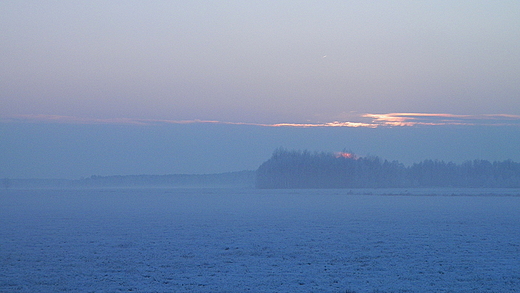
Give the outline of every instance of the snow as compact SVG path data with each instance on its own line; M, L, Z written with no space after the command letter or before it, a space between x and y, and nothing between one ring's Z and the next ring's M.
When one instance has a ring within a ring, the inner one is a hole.
M395 190L265 190L243 189L96 189L74 190L12 190L0 190L0 292L312 292L520 292L520 190L452 189Z

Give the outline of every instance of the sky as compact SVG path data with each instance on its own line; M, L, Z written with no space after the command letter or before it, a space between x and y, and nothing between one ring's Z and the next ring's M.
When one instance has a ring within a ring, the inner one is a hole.
M375 155L409 164L426 159L438 159L459 162L472 159L520 160L520 14L519 1L117 1L0 1L0 177L21 178L76 178L94 175L209 173L256 169L277 147L330 151L350 150L360 155Z

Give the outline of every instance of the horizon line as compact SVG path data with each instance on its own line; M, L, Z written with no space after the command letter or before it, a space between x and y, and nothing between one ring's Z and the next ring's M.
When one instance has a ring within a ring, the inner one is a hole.
M520 126L520 115L508 114L487 114L467 115L444 113L424 113L404 112L402 113L395 112L382 114L364 113L349 113L353 121L314 122L302 123L293 123L287 122L273 123L239 122L195 119L189 120L152 119L130 118L95 118L61 115L31 114L27 114L0 116L0 122L7 123L34 123L38 122L45 123L68 124L91 124L96 125L100 124L133 125L149 126L165 124L211 124L234 125L243 125L267 127L292 127L303 128L326 127L370 128L387 127L439 126Z

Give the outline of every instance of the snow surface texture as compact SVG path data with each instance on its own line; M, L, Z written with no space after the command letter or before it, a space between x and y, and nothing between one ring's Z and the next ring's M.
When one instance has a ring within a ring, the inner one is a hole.
M262 190L228 189L93 189L85 190L0 190L0 292L320 292L520 292L520 190L413 190L414 196L400 196L411 191L387 190L350 191L346 190ZM471 196L448 196L452 194L465 194Z

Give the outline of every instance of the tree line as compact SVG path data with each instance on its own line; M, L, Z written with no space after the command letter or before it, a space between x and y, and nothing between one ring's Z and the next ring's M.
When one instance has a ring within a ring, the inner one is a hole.
M207 188L253 188L255 184L256 171L238 171L236 172L231 172L211 174L180 174L158 175L121 175L105 176L93 175L89 177L80 179L10 179L8 178L0 179L0 189L39 188L83 188L128 187L140 188L153 187L178 188L190 188L194 187Z
M376 156L366 157L358 157L347 152L337 153L317 152L277 149L270 158L259 167L256 173L256 188L373 188L406 187L441 187L520 188L520 163L509 160L492 162L485 160L479 160L467 161L461 164L436 160L425 160L410 166L405 166L397 161L387 161Z

